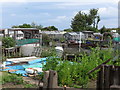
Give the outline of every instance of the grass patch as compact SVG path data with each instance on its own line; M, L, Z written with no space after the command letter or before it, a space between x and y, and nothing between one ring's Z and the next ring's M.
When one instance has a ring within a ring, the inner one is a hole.
M19 76L15 74L11 74L6 72L2 72L3 74L2 73L2 78L0 78L0 82L1 80L0 84L4 85L8 83L10 83L14 85L15 87L15 84L17 88L17 85L21 85L25 88L37 88L37 85L29 84L28 82L24 81L23 80L22 76Z
M30 84L24 84L24 88L36 88L36 85Z
M23 80L22 77L15 74L10 74L6 72L3 72L2 75L2 82L1 83L3 84L8 83L12 83L17 85L18 84L23 84Z

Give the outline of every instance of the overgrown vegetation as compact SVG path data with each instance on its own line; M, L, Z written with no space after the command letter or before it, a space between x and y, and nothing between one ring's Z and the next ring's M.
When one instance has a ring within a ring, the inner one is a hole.
M82 58L79 58L81 57L74 59L76 60L71 62L67 60L62 60L59 58L55 59L51 59L47 61L47 63L44 67L43 69L46 70L51 70L49 69L57 71L58 75L58 82L60 86L66 85L72 87L86 87L87 83L92 79L96 79L97 75L96 73L97 71L94 72L88 75L87 73L91 70L99 65L105 61L112 57L113 53L114 53L113 50L109 49L105 50L100 50L100 48L95 48L97 49L92 49L91 54L89 56L85 54L82 54ZM106 63L108 64L112 64L112 61L108 62L110 63ZM118 65L120 65L119 62Z
M46 47L43 47L42 54L41 52L41 57L45 57L54 56L56 55L55 48L51 47L50 48Z
M2 84L9 83L19 84L23 84L23 80L22 77L15 74L9 74L4 72L3 74L2 72Z

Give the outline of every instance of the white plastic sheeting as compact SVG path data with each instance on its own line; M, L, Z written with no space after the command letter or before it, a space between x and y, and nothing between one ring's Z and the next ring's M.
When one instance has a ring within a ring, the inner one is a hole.
M35 59L37 59L37 57L33 56L32 57L28 57L18 58L6 59L6 61L10 61L14 63L26 62L31 61Z
M63 48L59 46L57 46L56 48L55 46L56 52L58 57L62 57L63 52Z

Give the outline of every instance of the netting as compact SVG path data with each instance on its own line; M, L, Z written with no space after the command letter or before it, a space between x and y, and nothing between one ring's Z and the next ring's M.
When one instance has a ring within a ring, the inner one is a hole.
M22 40L16 40L16 44L19 46L27 44L38 43L40 39L24 39Z

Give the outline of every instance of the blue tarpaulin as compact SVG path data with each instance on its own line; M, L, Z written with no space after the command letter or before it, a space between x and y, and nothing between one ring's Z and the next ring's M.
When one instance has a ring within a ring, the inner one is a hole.
M33 60L28 62L30 64L39 63L47 60L45 59L48 59L47 56L46 58L42 58Z
M10 68L6 69L3 69L3 71L14 70L23 70L25 68L21 65L17 65L13 66L5 66Z
M46 64L46 60L48 59L57 58L59 57L46 57L46 58L42 58L33 60L28 62L28 64L21 65L7 66L5 66L10 68L4 69L2 69L4 70L0 69L1 71L16 70L19 70L17 71L9 72L12 73L21 74L23 76L28 76L26 74L28 73L24 70L27 68L43 68L43 64L44 66ZM6 61L5 63L7 64L11 64L13 62Z
M36 63L32 64L21 65L26 69L27 68L38 68L36 67L42 68L44 64L45 66L46 62L41 63L43 62L40 63Z
M10 61L6 61L5 64L8 65L12 64L14 62Z
M17 70L19 71L9 72L12 73L21 74L23 76L28 76L26 74L28 73L24 70Z

